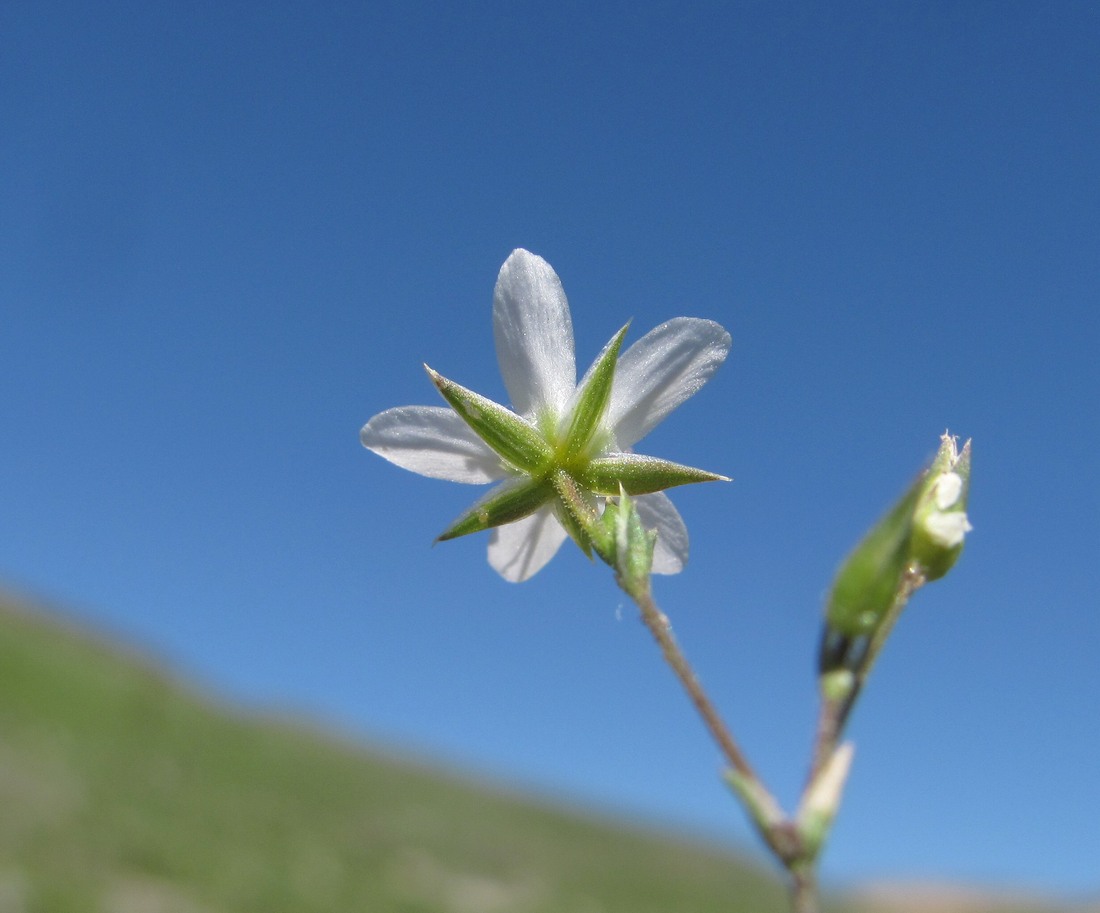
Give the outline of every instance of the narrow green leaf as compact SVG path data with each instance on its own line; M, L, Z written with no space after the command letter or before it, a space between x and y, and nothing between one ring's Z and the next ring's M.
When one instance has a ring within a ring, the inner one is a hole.
M444 541L484 530L519 520L533 513L554 496L554 486L548 479L526 479L520 481L510 482L497 486L462 515L438 537L436 541Z
M444 377L425 364L425 369L445 400L484 442L506 462L520 471L534 475L543 472L550 463L552 452L550 446L533 425L510 410Z
M727 477L661 459L633 453L616 453L591 460L580 474L581 483L598 494L613 495L618 493L620 484L630 495L646 494L685 484L713 481L730 481Z
M629 325L627 323L609 342L596 360L582 384L572 409L568 429L563 438L564 446L563 459L569 461L583 454L588 446L605 412L610 399L616 363L621 346Z

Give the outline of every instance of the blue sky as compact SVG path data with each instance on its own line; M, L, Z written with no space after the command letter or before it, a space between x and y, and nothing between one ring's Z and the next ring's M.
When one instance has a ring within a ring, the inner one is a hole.
M692 559L682 576L658 580L656 596L757 767L789 805L801 784L814 713L812 664L823 596L840 558L932 453L944 428L974 440L973 533L957 570L917 596L887 649L853 722L856 766L823 871L834 882L905 875L1078 892L1097 889L1100 725L1097 428L1100 261L1100 8L1088 3L314 4L12 3L0 10L0 424L0 580L53 600L95 625L146 647L213 691L237 701L313 713L346 729L581 801L754 844L718 777L720 759L607 570L566 549L529 583L508 585L486 566L484 536L429 546L478 491L410 475L361 450L358 428L387 406L438 402L420 362L498 400L506 399L493 354L489 307L497 269L515 246L537 251L557 269L569 294L582 364L630 317L633 338L676 314L718 319L733 335L732 355L713 381L646 439L644 451L731 475L736 481L674 493L693 537Z

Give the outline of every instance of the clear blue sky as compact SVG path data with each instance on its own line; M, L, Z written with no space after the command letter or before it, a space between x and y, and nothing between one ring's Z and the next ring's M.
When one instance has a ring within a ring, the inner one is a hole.
M657 597L755 763L789 804L800 786L814 711L812 667L822 598L839 558L933 452L944 428L975 440L970 543L956 571L915 598L854 718L856 768L823 870L832 881L903 875L1083 891L1100 887L1100 663L1097 394L1100 390L1100 7L1092 3L415 4L15 3L0 10L0 580L49 597L235 700L314 713L345 728L574 798L754 843L718 778L719 758L608 572L568 548L528 584L508 585L486 566L484 536L428 547L476 491L402 472L359 447L359 426L387 406L439 402L419 363L501 400L489 310L496 271L514 246L539 252L558 270L571 302L582 364L630 317L633 338L676 314L715 318L733 333L732 355L713 381L647 439L645 451L733 476L736 481L677 493L694 545L684 574L658 580Z

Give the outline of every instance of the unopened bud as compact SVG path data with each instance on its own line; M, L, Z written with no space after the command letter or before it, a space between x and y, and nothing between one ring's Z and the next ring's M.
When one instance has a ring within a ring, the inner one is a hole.
M971 529L966 512L970 470L970 441L958 452L955 438L944 434L939 451L928 470L919 477L888 514L871 529L844 562L837 575L826 609L826 637L823 641L822 671L839 666L851 667L848 644L873 635L899 599L905 600L916 586L942 577L957 560L966 533Z
M926 582L939 579L955 564L962 550L965 536L972 528L966 512L970 473L971 445L968 440L960 453L955 439L945 434L941 440L940 450L925 479L925 484L916 508L910 552L915 568Z

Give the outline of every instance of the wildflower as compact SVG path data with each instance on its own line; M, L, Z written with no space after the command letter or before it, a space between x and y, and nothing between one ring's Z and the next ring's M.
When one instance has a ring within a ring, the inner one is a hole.
M490 528L489 563L507 580L517 582L532 576L551 559L569 534L587 551L590 545L576 507L580 501L597 517L607 497L619 496L620 488L633 496L644 526L657 532L652 571L667 574L680 572L687 558L688 540L684 521L662 490L683 483L725 479L712 473L633 453L632 447L664 417L703 386L726 357L731 336L715 321L679 317L657 327L619 356L626 326L614 336L578 385L571 316L559 277L545 260L524 250L515 250L501 268L494 293L493 320L498 362L513 406L510 410L424 367L450 407L402 406L375 415L360 432L363 445L398 466L430 477L472 484L499 483L438 538L447 539Z

